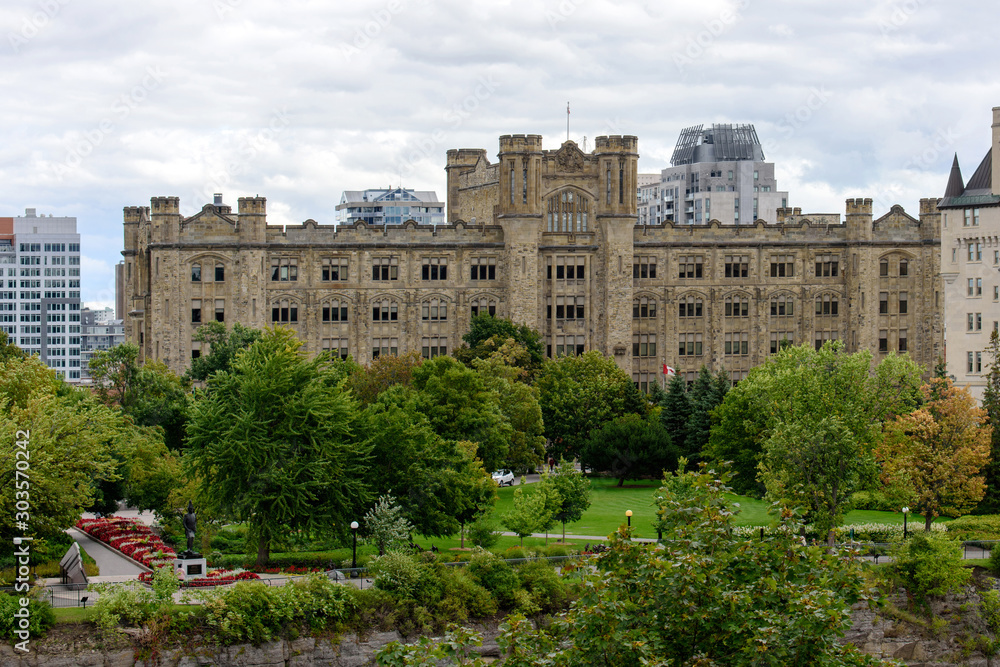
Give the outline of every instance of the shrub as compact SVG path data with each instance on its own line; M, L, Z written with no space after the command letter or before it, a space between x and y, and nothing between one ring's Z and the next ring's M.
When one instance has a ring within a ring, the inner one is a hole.
M98 592L99 596L94 605L94 621L104 632L112 632L122 625L141 626L169 608L173 601L173 593L179 589L179 582L171 567L161 567L154 570L150 590L136 582L106 584L91 584L87 590Z
M926 607L927 596L940 596L959 589L967 583L971 575L971 571L963 567L961 549L959 543L946 537L922 532L917 532L894 553L894 561L889 565L888 572L895 584L904 587L911 599Z
M534 561L519 565L516 570L520 578L524 590L530 594L534 602L540 610L548 613L564 609L568 606L570 598L568 582L557 575L553 566L543 561ZM525 610L518 609L523 613L527 614Z
M464 569L456 569L442 579L444 586L444 596L438 608L446 610L459 616L464 615L468 617L481 618L492 616L498 612L497 600L477 581Z
M22 641L14 632L18 630L27 630L32 638L36 638L42 635L55 624L55 616L48 602L38 600L31 596L0 594L0 639L18 641ZM20 601L22 597L28 597L28 607L27 628L20 627L20 619L14 616L23 608Z
M983 620L991 632L995 634L1000 634L1000 592L994 589L982 593L980 597L980 614Z
M482 549L477 549L473 554L468 566L469 572L479 581L482 586L492 593L501 607L506 608L512 607L515 601L514 594L521 586L517 575L509 564L495 554Z
M507 549L504 553L504 559L522 559L526 557L525 552L523 548L518 546L514 546Z
M475 546L488 549L494 546L500 538L501 534L499 523L493 511L480 514L475 521L470 524L466 530L468 538Z
M403 598L411 598L415 595L422 575L421 567L412 556L407 553L396 551L389 551L385 555L372 558L369 570L374 579L375 588L391 593L395 596Z
M960 540L1000 540L1000 515L965 515L946 524L949 535Z

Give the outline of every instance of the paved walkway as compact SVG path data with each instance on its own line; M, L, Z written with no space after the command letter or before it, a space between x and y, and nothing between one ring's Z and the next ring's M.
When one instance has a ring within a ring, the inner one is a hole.
M70 528L66 532L96 561L100 571L99 581L110 581L114 578L135 579L139 574L150 570L130 560L104 544L75 528Z

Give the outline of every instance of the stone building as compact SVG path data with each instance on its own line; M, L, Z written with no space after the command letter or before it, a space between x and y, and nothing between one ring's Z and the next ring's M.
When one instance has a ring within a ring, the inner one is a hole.
M310 351L328 350L364 363L381 354L419 350L428 358L458 347L474 313L486 311L524 323L542 332L550 357L594 349L613 356L644 390L661 378L664 363L691 379L702 365L730 370L735 381L777 349L784 338L795 344L844 339L849 350L906 351L928 368L941 352L940 229L935 200L922 200L919 220L898 207L874 221L870 199L848 199L846 219L836 214L802 215L799 209L782 209L776 224L637 225L637 139L631 136L598 137L593 153L584 153L570 140L556 150L543 149L540 135L501 136L498 160L492 163L483 149L450 150L447 157L447 224L435 227L410 221L400 226L321 226L310 220L296 226L267 226L264 197L240 197L237 210L216 202L190 217L182 217L177 197L153 197L150 207L125 208L125 275L128 311L127 336L179 373L201 352L192 337L200 324L212 319L258 327L281 323L296 330Z
M944 195L938 204L943 217L941 256L948 354L947 359L948 372L959 386L968 386L977 400L982 398L992 360L986 352L991 332L1000 330L1000 206L1000 161L993 158L992 147L1000 146L1000 107L993 107L991 146L966 184L963 180L957 154Z

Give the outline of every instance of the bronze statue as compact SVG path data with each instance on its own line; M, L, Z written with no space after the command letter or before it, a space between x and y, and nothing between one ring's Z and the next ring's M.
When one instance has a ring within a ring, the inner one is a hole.
M183 518L183 523L187 540L187 554L193 554L194 550L194 544L196 528L196 515L193 507L193 503L189 501L188 511Z

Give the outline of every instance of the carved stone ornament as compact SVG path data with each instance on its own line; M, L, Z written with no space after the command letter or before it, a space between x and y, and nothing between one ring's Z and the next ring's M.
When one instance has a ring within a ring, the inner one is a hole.
M584 154L571 142L565 142L557 153L556 157L557 163L561 171L573 172L577 172L582 170L584 166Z

